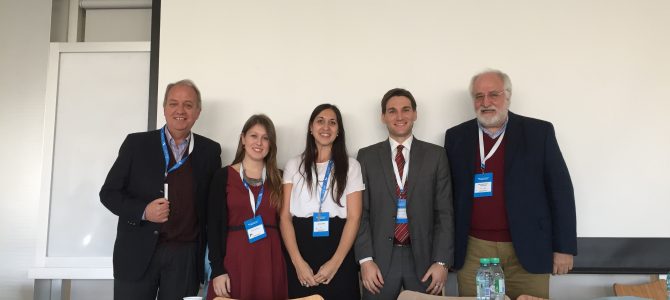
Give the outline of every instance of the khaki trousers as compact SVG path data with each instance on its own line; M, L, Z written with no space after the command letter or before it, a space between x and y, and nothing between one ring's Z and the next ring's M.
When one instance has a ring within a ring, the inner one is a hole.
M478 259L482 258L499 257L505 277L506 295L515 300L519 295L527 295L549 299L549 274L533 274L526 271L521 265L516 256L513 246L511 242L495 242L478 239L470 236L468 239L467 251L464 266L457 272L459 296L476 296L475 276L480 264Z

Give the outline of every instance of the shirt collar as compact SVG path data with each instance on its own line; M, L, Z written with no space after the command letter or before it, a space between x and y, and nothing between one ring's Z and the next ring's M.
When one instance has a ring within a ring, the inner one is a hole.
M410 137L405 140L402 144L408 151L410 150L413 140L413 135L410 136ZM399 143L392 138L390 136L389 139L390 145L392 152L396 150L397 146L401 144Z
M478 127L487 135L491 138L494 139L498 138L506 129L509 119L509 117L507 117L505 121L498 131L496 132L495 133L490 130L483 127L481 123L478 120L477 123Z
M172 146L177 146L176 143L174 139L171 135L166 125L165 132L166 136L168 140L168 143ZM182 144L178 146L188 145L192 134L190 131L189 133Z

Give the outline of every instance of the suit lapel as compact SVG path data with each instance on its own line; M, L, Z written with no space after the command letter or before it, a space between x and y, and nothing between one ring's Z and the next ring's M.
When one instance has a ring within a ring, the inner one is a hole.
M387 191L389 192L391 196L389 199L392 199L395 206L396 195L395 194L396 190L396 186L395 175L393 169L391 157L391 148L390 143L388 139L384 142L380 143L377 149L378 155L387 187Z
M160 176L163 177L165 173L165 167L166 169L165 162L164 153L162 149L161 134L160 128L151 132L151 138L150 147L148 147L148 151L150 151L151 162L152 168L156 165L156 170L160 170ZM162 181L166 178L162 178L161 181Z
M464 150L466 151L462 156L466 158L467 164L466 168L468 171L467 176L471 177L475 173L479 171L476 166L480 164L475 162L479 160L479 151L478 132L479 128L476 119L471 122L467 129L469 132L464 135ZM474 186L471 187L474 188Z
M197 137L194 133L193 135L193 140L190 142L194 143L193 145L193 149L192 153L189 153L189 158L193 171L193 175L192 175L194 182L193 181L194 191L197 195L198 186L197 185L199 181L196 177L197 177L197 174L200 174L200 169L201 165L199 159L199 155L196 154L199 150L202 151L200 148L203 144L199 143L199 137Z
M198 184L202 181L198 177L199 174L202 174L201 170L202 164L200 160L202 156L197 154L203 151L202 148L203 145L197 135L193 134L192 142L193 143L193 152L189 153L189 158L192 169L193 191L193 196L195 200L195 212L202 221L203 216L201 211L201 207L202 203L200 203L198 195L199 188Z
M504 169L505 174L509 174L509 171L513 163L519 148L520 141L522 140L522 130L521 121L518 116L509 111L509 119L504 138L506 139L505 144L505 156Z
M414 137L410 150L409 170L408 171L407 184L406 182L408 192L407 193L407 197L411 200L411 196L417 181L421 173L421 169L425 155L424 156L423 142L415 138Z

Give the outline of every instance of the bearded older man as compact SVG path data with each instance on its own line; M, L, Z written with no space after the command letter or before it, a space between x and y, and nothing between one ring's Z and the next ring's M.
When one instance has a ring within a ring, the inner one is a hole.
M498 70L487 70L472 77L470 87L476 118L446 130L445 147L449 161L453 181L455 228L455 268L459 270L457 276L460 296L476 296L475 275L481 257L499 257L506 277L507 295L514 299L523 294L549 299L549 273L564 274L573 268L573 256L577 254L575 201L573 188L568 170L558 145L552 123L518 115L508 111L513 87L508 75Z

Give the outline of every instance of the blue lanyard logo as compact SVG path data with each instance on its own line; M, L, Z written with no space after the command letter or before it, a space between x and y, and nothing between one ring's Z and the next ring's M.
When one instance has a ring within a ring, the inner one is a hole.
M254 211L253 213L254 217L255 217L259 207L262 201L262 199L264 192L264 183L263 181L261 188L261 189L257 197L257 198ZM250 194L252 194L250 188L249 184L247 183L246 179L242 179L245 187Z
M176 170L187 160L191 153L190 152L178 162L175 163L172 167L168 169L169 163L169 156L167 144L165 136L165 126L163 126L160 131L161 135L161 139L162 149L164 155L165 163L165 178L170 173ZM194 142L192 140L188 142L190 143Z
M331 172L331 169L333 164L333 160L331 158L328 163L326 171L324 177L320 194L319 213L323 212L322 211L322 205L324 202L328 184L329 177Z

